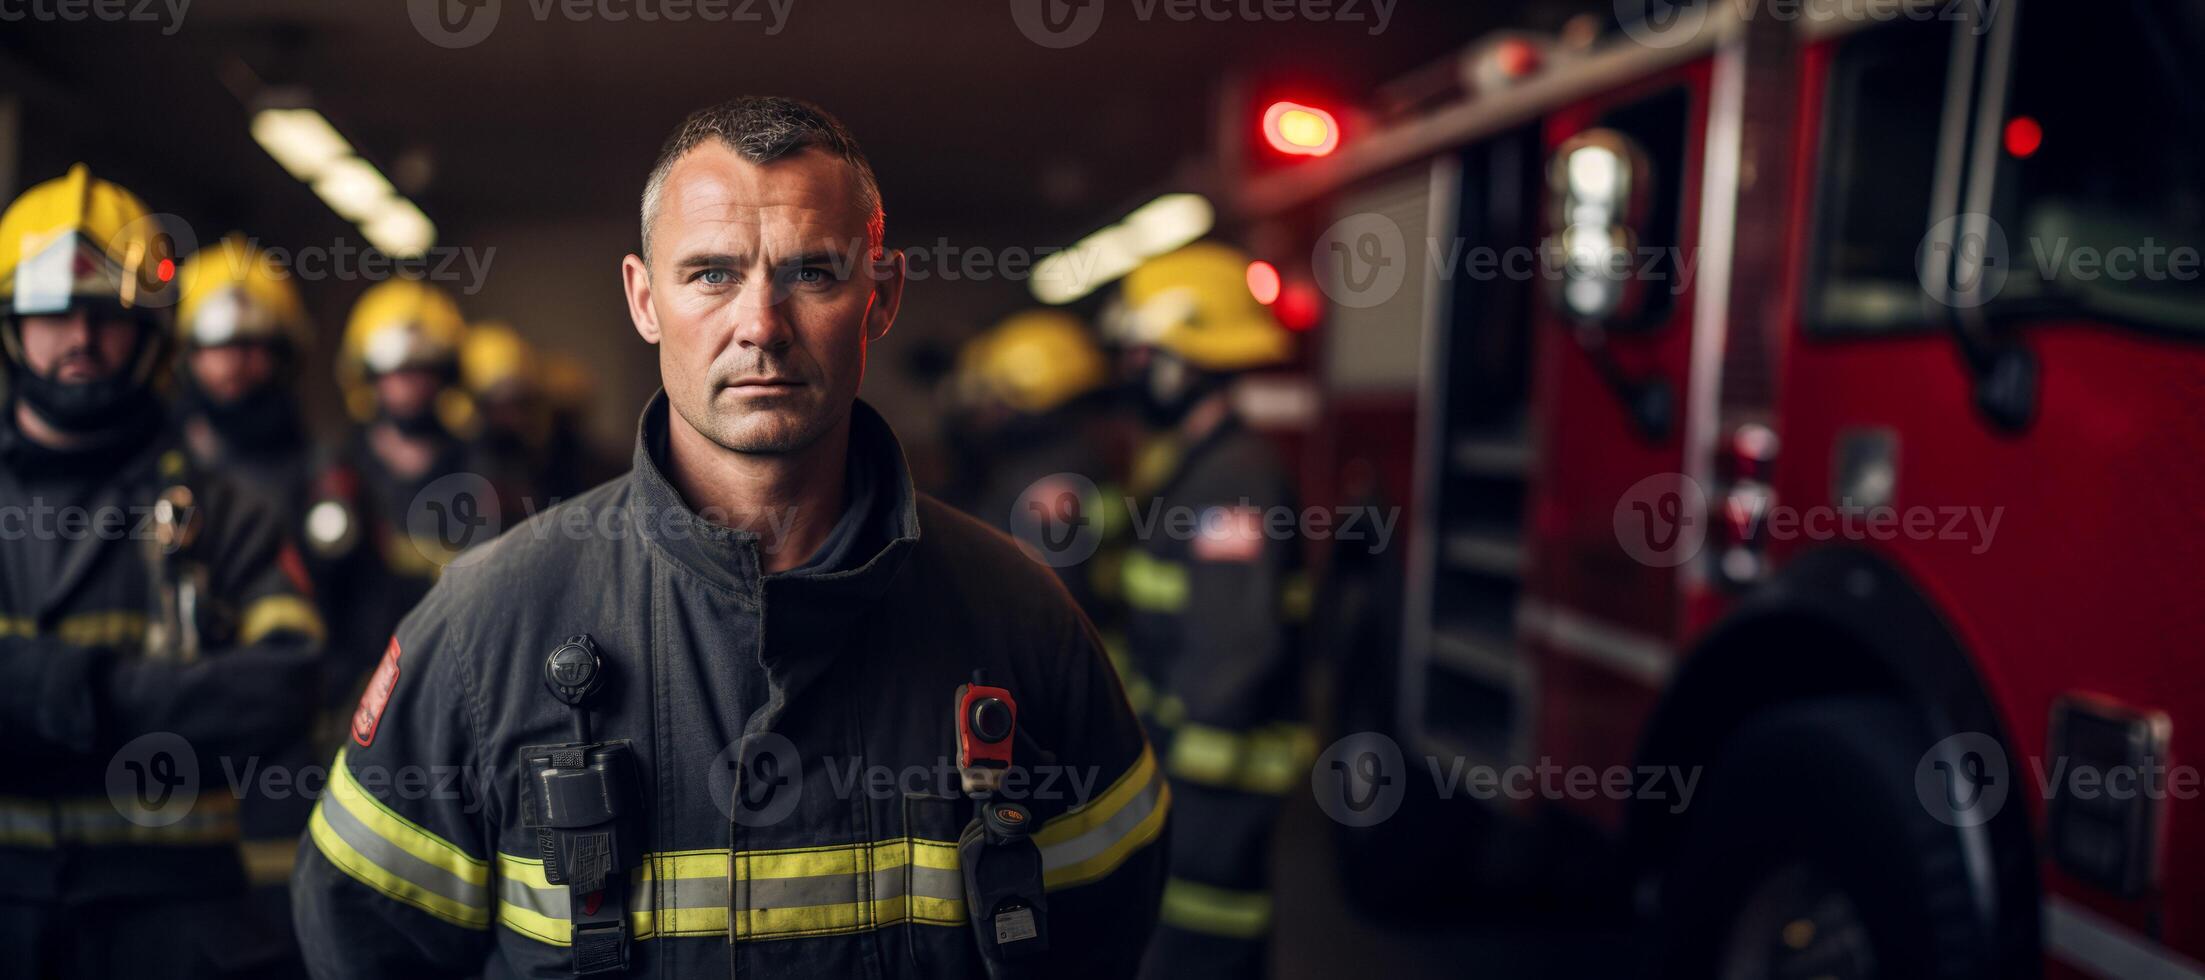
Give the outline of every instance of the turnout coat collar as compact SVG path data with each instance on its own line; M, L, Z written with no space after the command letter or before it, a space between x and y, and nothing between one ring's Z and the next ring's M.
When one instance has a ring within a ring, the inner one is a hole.
M631 478L630 517L656 551L708 582L755 602L769 581L824 601L836 598L874 600L884 595L920 536L917 493L900 444L887 422L863 400L854 401L850 411L849 473L867 472L869 480L851 479L851 490L841 522L854 522L856 538L842 567L800 569L772 575L761 572L759 534L714 524L692 510L665 473L670 405L662 389L648 402L639 421Z

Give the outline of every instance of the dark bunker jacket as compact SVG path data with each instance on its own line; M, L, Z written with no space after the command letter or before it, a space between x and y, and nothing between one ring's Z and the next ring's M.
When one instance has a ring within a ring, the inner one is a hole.
M548 881L534 832L522 823L517 759L523 747L572 741L573 719L545 685L545 656L570 636L590 634L609 672L592 738L631 740L640 777L642 856L627 888L628 968L636 976L977 977L982 964L967 914L956 843L975 810L955 781L953 693L979 669L1018 700L1020 796L1033 810L1047 891L1050 955L1036 976L1123 976L1132 973L1157 916L1170 791L1091 629L1054 579L1003 536L915 491L890 427L862 401L852 409L848 507L818 555L800 569L762 575L757 536L712 525L688 508L663 473L668 406L662 394L646 408L631 473L537 516L455 563L396 632L313 817L294 882L297 924L310 968L320 977L573 976L574 900Z

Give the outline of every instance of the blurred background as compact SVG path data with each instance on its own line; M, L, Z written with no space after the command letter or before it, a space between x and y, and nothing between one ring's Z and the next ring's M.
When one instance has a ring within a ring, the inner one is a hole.
M803 97L841 118L869 155L912 276L895 330L873 350L862 394L894 424L921 485L1007 529L1089 606L1160 746L1194 745L1171 660L1190 636L1252 636L1279 654L1229 739L1224 776L1188 761L1173 777L1262 798L1244 896L1188 890L1166 920L1258 950L1225 974L1549 977L1623 974L1657 962L1673 976L2205 976L2205 815L2175 788L2205 696L2196 666L2205 390L2198 10L2182 5L1525 2L890 3L423 0L378 5L226 0L96 6L17 0L0 34L0 190L12 196L79 163L142 196L185 255L238 231L275 255L302 297L310 338L290 377L321 445L376 418L344 331L399 258L453 298L466 322L509 324L571 441L530 492L552 498L622 469L658 363L629 325L616 268L637 245L639 192L662 140L690 110L742 93ZM1249 485L1295 529L1269 551L1199 537L1175 551L1108 525L1158 498L1235 516ZM1259 476L1209 500L1187 485L1214 425L1201 404L1261 445ZM1273 562L1260 610L1188 601L1185 567ZM2149 789L2118 798L2075 790L2065 771L2141 773ZM1175 330L1246 328L1221 348Z

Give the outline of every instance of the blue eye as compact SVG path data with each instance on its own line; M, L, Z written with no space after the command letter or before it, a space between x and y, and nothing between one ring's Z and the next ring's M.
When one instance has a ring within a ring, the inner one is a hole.
M695 279L710 285L726 285L732 281L732 275L727 269L709 268L698 273Z

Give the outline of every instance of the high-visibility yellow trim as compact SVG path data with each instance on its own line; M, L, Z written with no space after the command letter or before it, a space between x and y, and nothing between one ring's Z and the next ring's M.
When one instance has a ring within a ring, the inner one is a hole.
M302 634L318 644L326 640L326 628L318 610L307 600L294 594L275 594L262 597L247 607L241 618L238 641L242 645L253 645L269 634L280 630Z
M630 925L634 938L731 935L740 940L761 940L853 932L906 922L961 927L965 915L955 842L896 837L882 841L731 853L721 849L647 854L632 874ZM911 891L858 901L812 905L734 908L741 903L758 900L747 885L815 880L834 886L844 879L851 895L875 894L882 874L893 876L905 867L935 870L936 894L923 894L924 881L913 880ZM571 920L514 902L502 889L496 913L499 923L540 942L561 946L571 943ZM566 903L563 887L549 884L540 859L498 854L498 876L531 890L555 892L554 907ZM708 885L684 896L683 882ZM523 896L542 903L546 896Z
M309 820L309 836L323 855L339 869L386 896L463 927L480 929L488 927L492 911L488 902L467 902L438 890L434 884L408 876L385 865L348 840L332 823L328 812L333 806L374 836L379 845L387 845L436 871L449 875L466 894L484 894L490 880L489 862L471 857L454 844L395 813L358 784L341 750L331 767L328 787Z
M1124 598L1129 607L1139 611L1158 613L1178 613L1184 611L1188 603L1189 588L1187 571L1184 565L1156 558L1140 550L1130 550L1125 557L1123 567Z
M1268 893L1230 890L1170 877L1165 886L1160 913L1160 920L1168 925L1194 932L1237 939L1254 939L1263 936L1269 929L1272 913L1272 898Z
M11 616L0 616L0 638L17 637L28 637L35 636L37 632L35 621L29 617Z
M1133 854L1159 837L1169 812L1170 788L1161 777L1153 751L1146 744L1136 762L1103 793L1087 803L1049 821L1033 834L1044 856L1044 889L1052 890L1084 884L1109 876ZM1068 860L1056 860L1062 854L1078 855Z
M141 611L101 611L77 614L62 619L56 624L52 634L65 644L78 647L105 647L133 649L143 644L147 628L147 616Z
M1182 724L1173 730L1166 768L1173 778L1214 787L1269 794L1289 792L1300 780L1309 760L1314 757L1314 736L1301 724L1277 723L1241 733L1197 724Z
M256 887L264 887L282 884L288 881L295 866L299 841L295 838L240 841L238 845L240 860L250 884Z
M1307 621L1311 616L1314 605L1314 583L1306 572L1295 572L1288 576L1281 589L1280 603L1281 617L1287 621L1298 623Z
M352 814L380 836L421 860L442 869L471 884L486 885L490 877L489 862L470 856L457 845L398 814L359 785L346 762L346 752L342 749L333 765L325 799L334 798Z
M157 809L134 804L128 811L106 797L70 799L15 797L0 798L0 843L25 847L52 847L62 843L93 846L201 846L234 844L239 838L237 797L215 794L189 799L173 798Z

